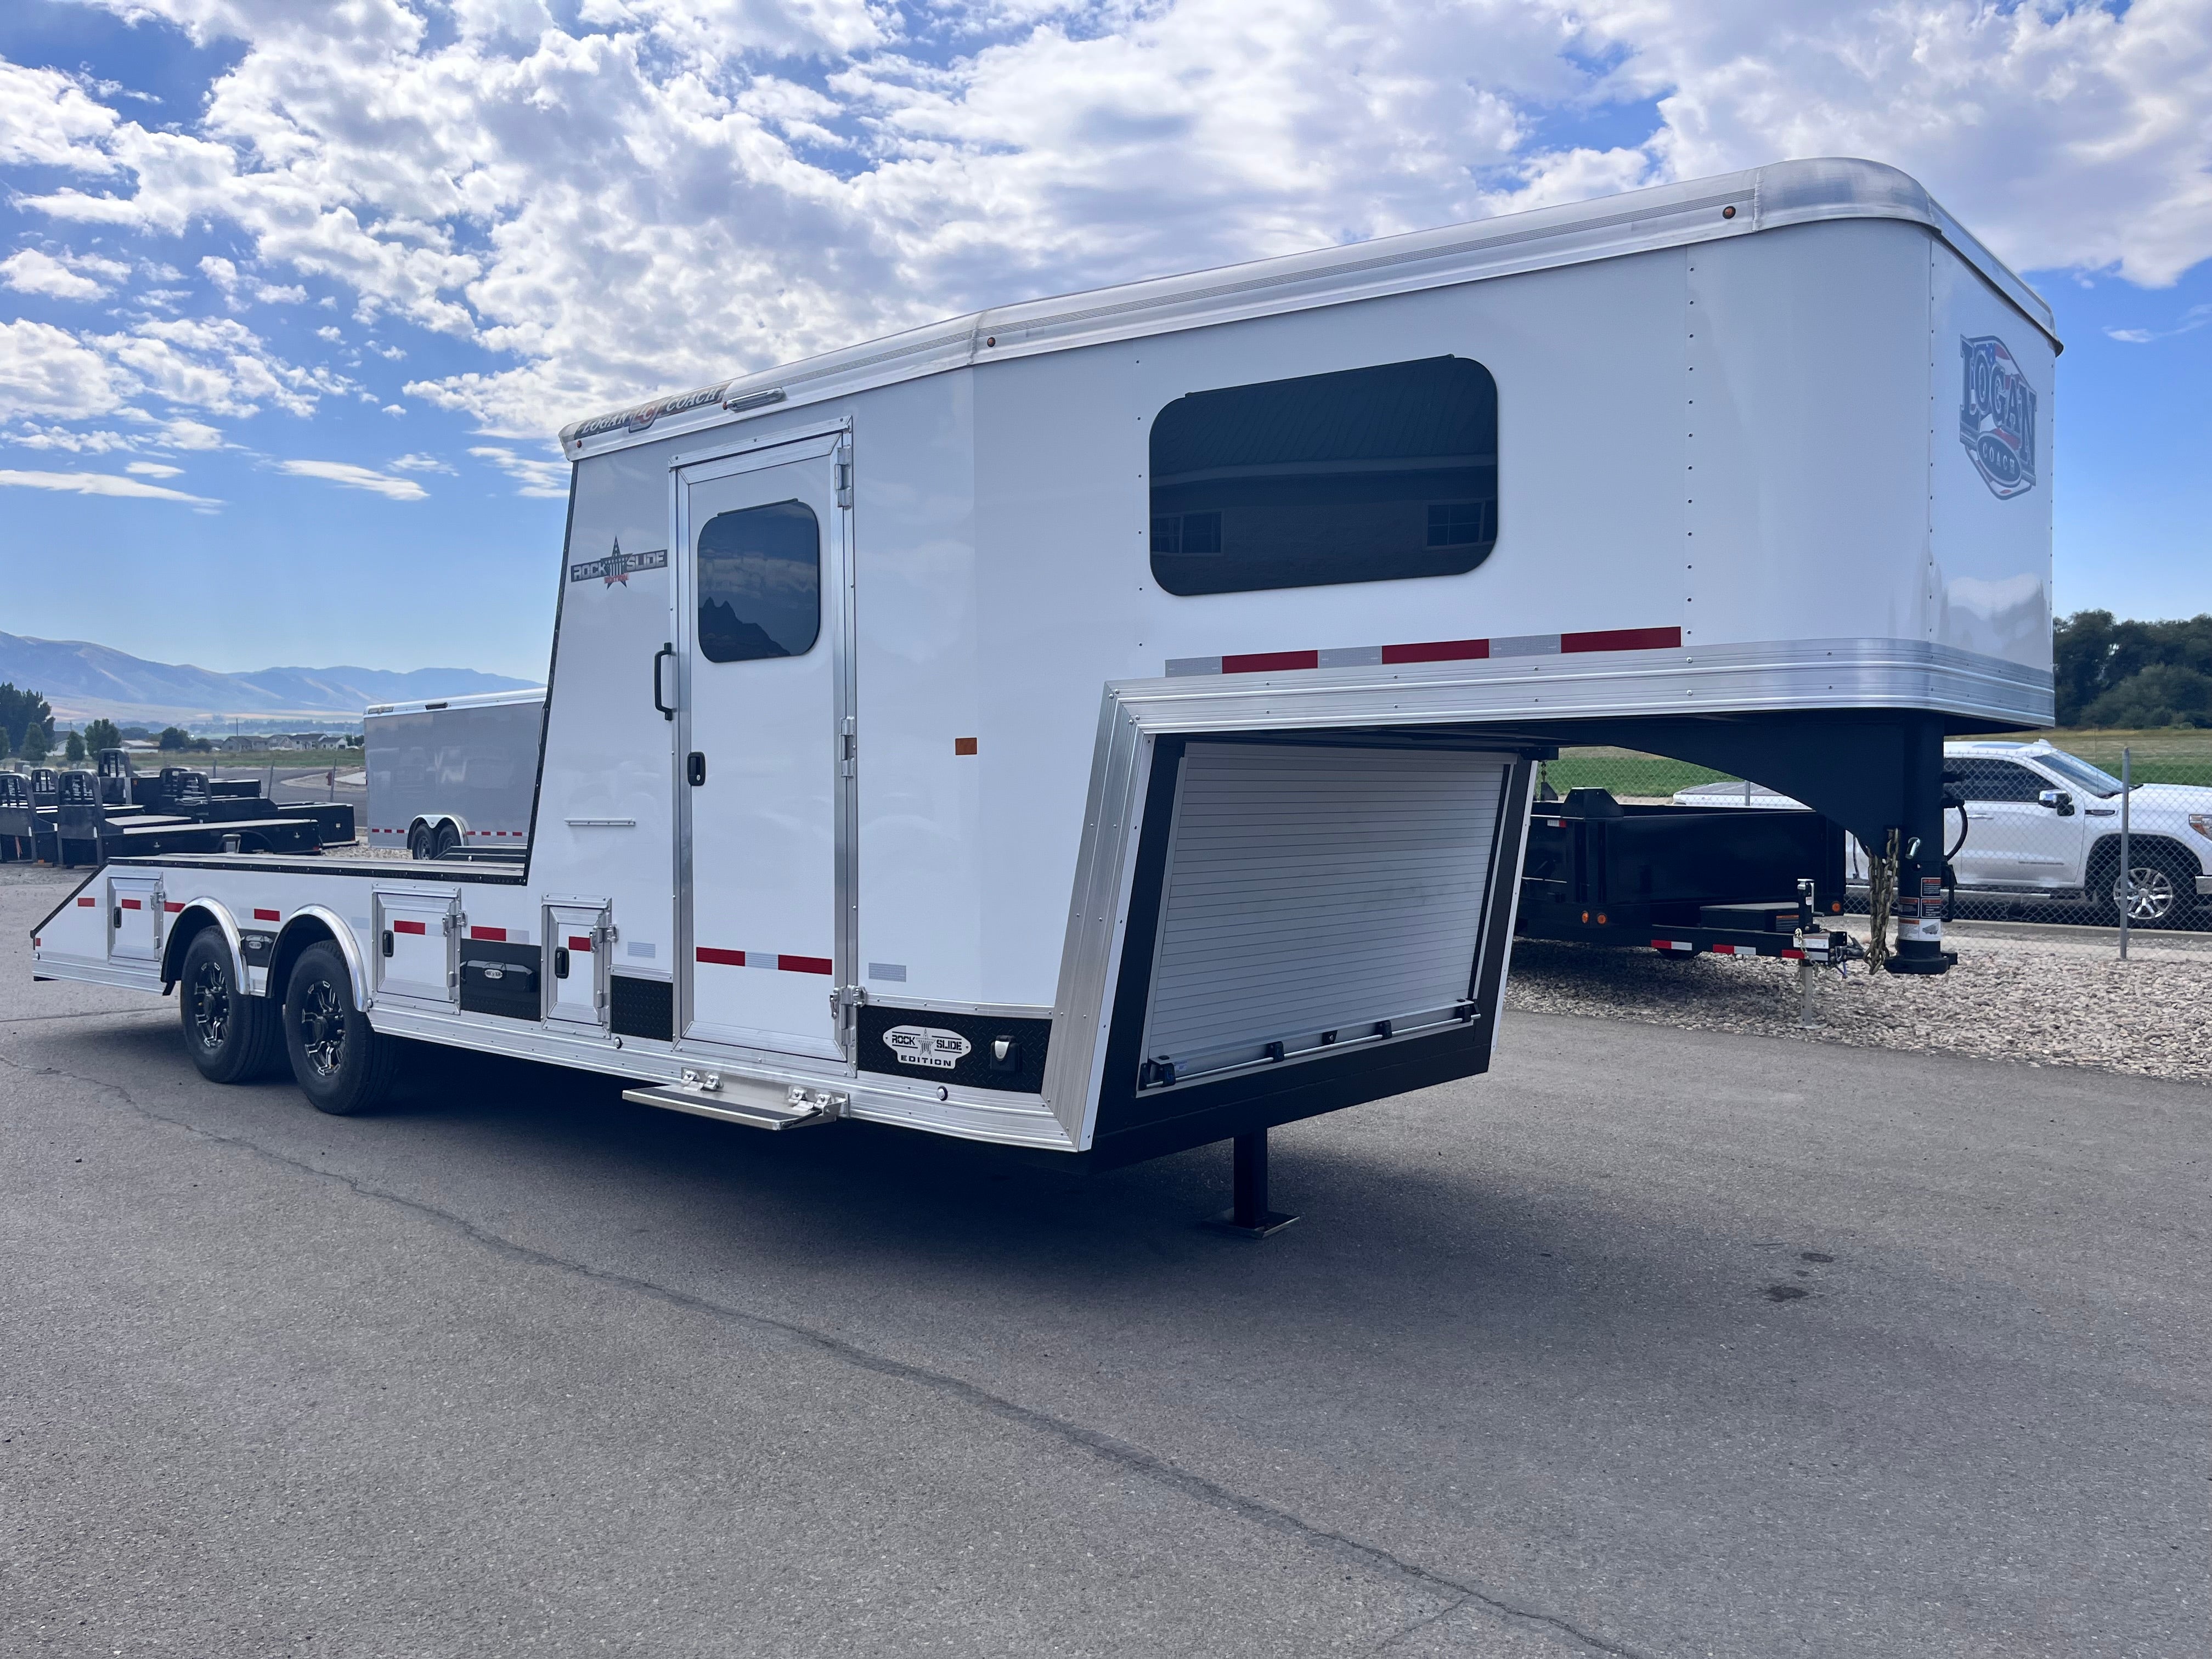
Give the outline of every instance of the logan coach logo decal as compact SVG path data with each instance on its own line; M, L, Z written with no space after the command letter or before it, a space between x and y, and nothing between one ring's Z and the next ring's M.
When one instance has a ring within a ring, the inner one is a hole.
M2036 482L2035 433L2036 394L2005 343L1996 337L1961 337L1962 391L1960 440L1993 494L2004 500L2032 489Z
M971 1051L971 1043L958 1033L942 1029L902 1025L885 1031L882 1039L902 1063L939 1069L951 1069Z

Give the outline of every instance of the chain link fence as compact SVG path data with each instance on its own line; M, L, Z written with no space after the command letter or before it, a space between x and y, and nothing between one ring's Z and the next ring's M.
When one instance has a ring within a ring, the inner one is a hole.
M2116 926L2125 905L2132 928L2212 931L2212 729L2063 730L2039 740L2013 736L1956 739L1947 744L1945 783L1961 804L1944 814L1954 918ZM1799 804L1751 781L1665 757L1613 748L1570 748L1542 768L1542 781L1556 797L1578 787L1603 788L1624 805L1668 804L1717 808L1799 808ZM1850 909L1866 911L1872 871L1867 850L1851 838L1845 843Z

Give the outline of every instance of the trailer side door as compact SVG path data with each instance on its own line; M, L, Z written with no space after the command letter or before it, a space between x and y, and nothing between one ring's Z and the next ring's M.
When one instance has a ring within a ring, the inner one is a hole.
M848 983L849 839L846 821L854 747L849 720L849 574L840 477L847 453L841 434L686 467L677 472L675 545L683 550L676 586L682 671L678 754L683 1041L822 1058L844 1057L837 987Z

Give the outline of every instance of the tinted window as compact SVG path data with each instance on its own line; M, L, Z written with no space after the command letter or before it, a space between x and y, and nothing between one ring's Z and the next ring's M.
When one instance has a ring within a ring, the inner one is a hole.
M800 655L811 649L819 634L820 561L818 523L811 507L795 500L717 514L700 530L697 544L698 649L708 660L721 662Z
M2042 777L2021 766L2008 762L1968 758L1953 761L1946 767L1946 780L1958 784L1965 799L1972 801L2033 803L2049 785Z
M1487 369L1470 361L1447 356L1190 394L1164 407L1154 422L1151 440L1151 564L1157 580L1170 592L1188 595L1460 574L1472 569L1491 553L1498 535L1496 386Z

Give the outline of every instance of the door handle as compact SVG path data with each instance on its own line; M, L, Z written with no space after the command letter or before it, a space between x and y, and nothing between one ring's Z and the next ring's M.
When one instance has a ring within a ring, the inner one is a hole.
M556 979L565 980L570 975L570 955L567 947L556 947L554 953L554 971Z
M687 759L687 772L690 783L695 787L703 785L707 779L707 758L702 751L691 751Z
M672 643L665 643L654 654L653 661L653 695L654 708L664 715L664 720L673 722L677 711L671 702L664 701L662 665L664 659L673 662L674 652Z

